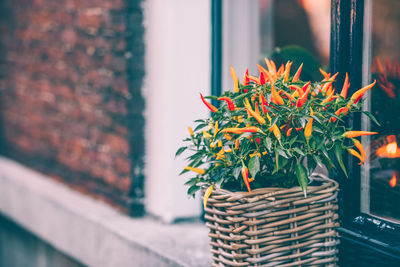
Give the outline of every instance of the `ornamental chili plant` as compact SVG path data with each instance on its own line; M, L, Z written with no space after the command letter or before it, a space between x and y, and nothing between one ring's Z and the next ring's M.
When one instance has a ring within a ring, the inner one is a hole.
M200 93L200 99L211 112L211 117L196 120L194 125L189 126L189 135L184 141L185 145L178 150L176 155L185 154L188 163L181 173L190 172L194 176L186 182L189 196L202 188L208 188L207 193L211 194L210 190L217 187L233 191L246 191L266 187L286 187L301 186L305 196L310 176L318 165L325 166L328 170L335 168L346 174L342 158L345 151L360 159L360 164L364 162L365 156L364 149L358 139L363 135L376 134L372 132L354 131L346 127L343 118L355 112L361 112L376 121L370 113L361 110L361 97L373 87L374 83L358 90L351 97L347 97L347 92L350 82L347 75L344 84L336 84L336 75L332 75L321 70L321 82L301 81L301 67L297 70L290 70L291 61L277 70L274 61L266 59L267 68L258 65L259 73L255 76L245 73L243 82L239 81L234 70L230 67L234 83L234 89L219 96L203 97ZM219 99L219 107L212 106L206 99Z

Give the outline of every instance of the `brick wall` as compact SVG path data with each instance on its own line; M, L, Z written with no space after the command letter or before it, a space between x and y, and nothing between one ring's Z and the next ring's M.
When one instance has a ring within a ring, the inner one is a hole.
M1 47L0 58L1 62L0 77L3 154L18 160L78 190L101 199L125 211L138 215L143 212L143 164L144 142L143 131L144 121L142 113L144 102L141 93L142 81L144 74L144 51L141 0L2 0L1 5Z

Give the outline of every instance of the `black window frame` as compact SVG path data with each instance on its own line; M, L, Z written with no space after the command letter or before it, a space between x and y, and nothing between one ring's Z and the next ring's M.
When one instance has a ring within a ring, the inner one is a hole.
M400 224L388 221L370 214L361 213L361 169L348 154L345 160L348 173L348 179L339 173L332 173L332 176L339 181L341 193L340 196L340 210L341 226L339 229L342 239L356 246L363 246L375 253L384 255L392 258L397 261L400 260ZM339 84L343 83L345 73L347 72L351 81L350 93L362 87L362 80L363 46L364 22L364 0L331 0L331 36L330 59L330 69L331 73L339 72L338 81ZM348 126L352 126L357 129L361 129L361 118L359 113L352 117L346 122Z

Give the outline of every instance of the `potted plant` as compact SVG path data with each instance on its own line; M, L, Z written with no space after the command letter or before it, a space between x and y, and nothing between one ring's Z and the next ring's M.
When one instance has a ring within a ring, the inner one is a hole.
M184 140L186 145L177 150L177 155L186 154L189 163L182 173L191 172L195 176L186 182L189 196L202 189L206 223L210 230L214 266L286 266L336 264L337 260L337 202L336 198L338 185L335 181L313 174L318 164L329 169L336 167L346 173L342 158L344 152L349 152L363 163L365 159L364 149L356 136L375 134L371 132L352 131L346 127L342 118L354 112L363 112L374 120L370 113L362 111L360 101L365 92L374 86L375 82L357 91L348 98L347 94L350 83L347 77L339 92L334 85L337 74L332 76L322 70L323 81L313 83L300 80L302 65L291 75L291 62L276 68L274 61L266 59L266 68L258 64L259 75L253 76L246 71L242 84L231 67L234 84L233 92L226 92L220 96L199 97L211 112L210 118L196 120L197 125L189 130L190 136ZM212 105L209 99L215 99L220 103L219 107Z

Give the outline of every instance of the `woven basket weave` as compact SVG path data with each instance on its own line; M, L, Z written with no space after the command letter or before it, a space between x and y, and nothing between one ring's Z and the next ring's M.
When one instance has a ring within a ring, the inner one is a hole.
M338 184L334 181L320 175L311 177L317 185L309 185L305 199L302 190L298 187L288 189L280 188L265 188L253 190L251 194L244 192L233 192L215 188L208 200L205 217L207 226L210 230L211 247L213 266L337 266L338 252L337 246L339 241L336 229L339 225L337 211L337 196Z

